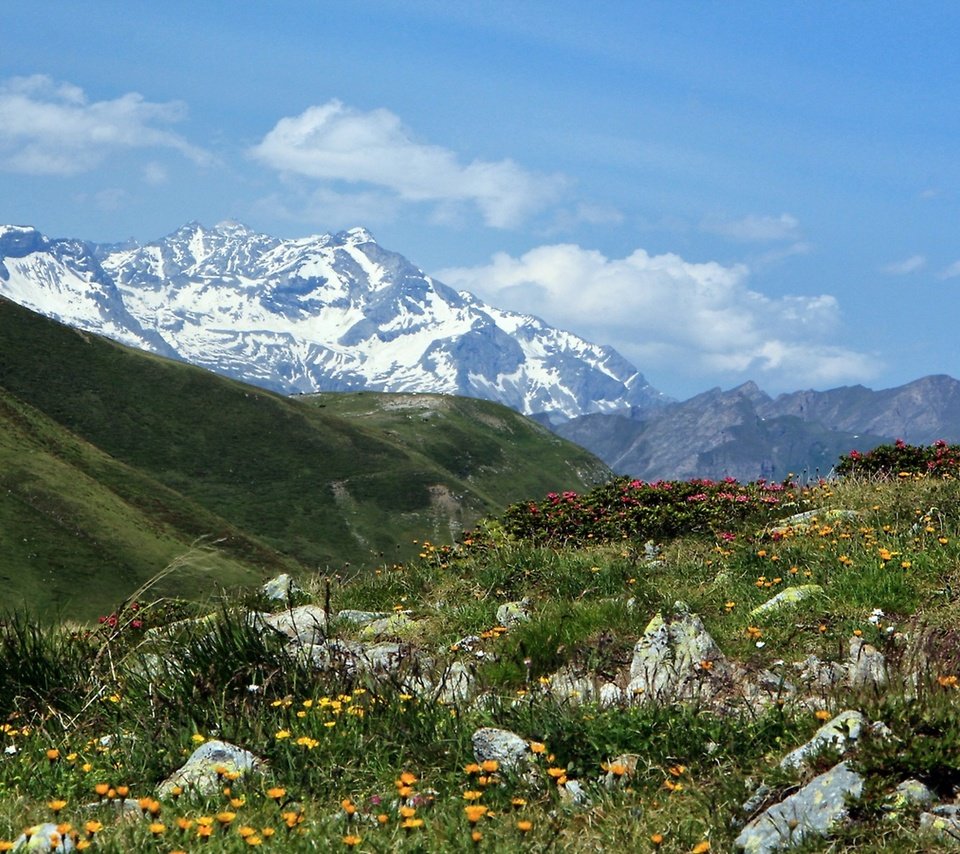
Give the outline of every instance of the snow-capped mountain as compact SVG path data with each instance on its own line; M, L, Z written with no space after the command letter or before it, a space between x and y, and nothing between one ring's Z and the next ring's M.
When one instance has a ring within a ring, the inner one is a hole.
M158 241L146 244L97 245L74 240L51 240L30 227L0 226L0 295L79 328L107 335L124 343L191 362L223 374L286 393L357 389L452 393L500 401L526 414L544 414L557 421L589 413L630 412L655 407L666 400L617 352L549 326L533 316L500 310L431 278L399 254L384 250L364 228L298 239L280 239L253 232L238 223L224 222L209 230L193 222Z

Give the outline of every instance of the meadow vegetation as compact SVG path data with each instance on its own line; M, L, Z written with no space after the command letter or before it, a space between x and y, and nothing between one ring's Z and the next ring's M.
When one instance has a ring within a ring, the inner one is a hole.
M414 558L363 571L344 565L300 577L304 600L329 608L407 614L403 640L436 656L466 661L477 682L474 699L443 704L398 683L349 673L319 675L248 616L271 607L255 587L218 593L199 603L152 594L104 604L101 621L42 624L25 614L8 613L0 628L0 848L6 851L26 828L52 821L76 847L107 852L239 851L257 847L282 851L732 851L741 807L761 781L784 793L837 759L827 754L801 775L784 773L777 763L835 713L853 707L890 728L892 738L862 738L851 759L868 784L834 838L793 850L927 852L951 849L917 830L918 808L890 809L892 790L906 778L921 779L941 800L952 801L960 784L960 605L960 469L901 446L879 452L886 464L813 484L643 483L619 478L584 494L560 493L514 505L447 546L420 539ZM561 667L611 675L623 669L652 615L670 612L679 600L700 617L724 654L754 672L769 669L791 679L791 665L813 655L827 662L841 659L856 636L885 653L891 675L884 689L824 689L821 695L717 710L703 704L620 703L608 706L556 696L549 684ZM260 772L241 776L225 768L215 794L156 790L197 746L214 738L240 745L265 760ZM530 774L475 761L471 735L485 725L511 730L528 743ZM811 583L822 590L786 608L751 613L777 592ZM499 625L499 605L527 600L530 619ZM330 636L356 638L356 626L333 619ZM578 804L564 784L576 780L585 800Z

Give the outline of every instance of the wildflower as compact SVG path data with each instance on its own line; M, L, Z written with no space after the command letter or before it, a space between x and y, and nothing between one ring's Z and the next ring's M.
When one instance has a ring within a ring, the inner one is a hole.
M423 827L424 823L423 819L417 818L408 818L401 823L401 827L407 831Z
M937 679L939 685L946 688L951 687L956 687L960 681L956 675L950 675L948 676L939 676Z
M46 757L52 764L60 759L60 751L55 748L51 748L46 751Z
M388 823L389 819L388 815L384 813L377 814L377 820L380 825L384 825Z
M258 846L262 844L262 840L260 836L255 834L245 837L245 841L248 846Z
M109 784L105 783L99 783L94 786L94 791L101 799L105 796L109 790Z
M416 812L416 807L401 805L398 810L402 818L411 818L415 816Z
M193 820L182 816L177 818L177 826L181 831L185 831L189 830L193 826L194 822Z
M478 799L482 797L483 791L469 790L464 792L462 796L464 800L473 801Z
M709 842L705 840L698 843L691 850L691 854L704 854L711 850L711 846Z
M207 839L212 835L212 826L208 825L198 825L196 834L198 838Z
M659 846L663 843L664 839L664 835L660 833L655 833L650 836L651 843L655 846Z
M404 771L399 776L398 781L398 785L411 786L417 782L418 782L418 778L412 772Z
M348 817L354 816L356 812L356 806L350 798L346 798L341 801L341 806L344 811Z
M499 767L499 764L497 760L490 759L484 760L481 764L481 768L484 772L488 773L492 773L497 771Z
M359 845L362 840L360 836L354 834L350 834L343 837L342 841L344 845L351 848Z
M237 831L240 836L245 839L251 836L256 834L256 831L253 827L246 825L239 827Z
M522 833L527 833L532 829L533 825L532 821L528 820L519 820L516 824L517 829Z
M222 811L215 816L216 819L221 825L226 826L230 824L236 817L236 813L229 811Z
M264 838L270 838L274 836L276 832L274 828L270 827L263 827L261 834Z
M826 721L831 718L831 714L828 710L820 709L815 712L815 718L820 721Z
M291 738L291 733L289 730L281 729L275 735L276 740L282 740Z
M540 742L530 742L529 747L530 751L535 754L541 754L546 751L546 747L544 743Z
M62 799L55 799L48 802L48 806L53 813L56 814L60 812L67 804L67 801Z
M266 792L266 796L271 799L279 803L283 800L286 795L286 790L281 787L271 787Z
M470 775L475 774L479 774L482 769L480 765L476 763L470 763L463 767L464 773Z
M166 830L166 826L162 823L157 822L149 824L149 829L152 835L157 836L163 835Z
M512 806L519 808L524 806L528 803L525 799L518 797L514 797L511 801Z
M471 824L475 824L488 812L488 808L486 806L478 804L472 804L464 807L464 812L468 820Z
M479 844L483 838L483 834L478 830L473 830L471 833L471 841L475 844Z
M87 834L92 837L103 829L103 823L97 820L90 820L85 823L84 829Z

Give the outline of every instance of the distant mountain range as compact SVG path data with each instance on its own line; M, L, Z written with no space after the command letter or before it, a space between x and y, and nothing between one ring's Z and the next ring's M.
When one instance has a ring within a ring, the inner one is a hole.
M672 403L633 418L614 415L587 415L556 426L556 432L594 452L617 472L646 479L695 477L780 480L792 473L810 478L829 473L840 455L854 449L865 450L899 438L915 444L928 444L938 439L960 442L960 382L948 376L928 376L893 389L874 391L859 385L823 391L800 391L771 398L751 382L728 391L713 389L681 403Z
M786 477L787 473L827 474L842 453L901 438L911 442L960 441L960 383L947 376L929 376L895 389L875 391L860 386L768 396L751 382L726 392L717 388L680 403L649 386L642 373L613 350L549 326L533 316L501 310L429 277L401 255L382 248L364 228L291 240L256 233L237 223L224 221L211 230L193 222L152 243L99 244L47 237L29 226L0 226L0 294L70 325L282 393L351 390L455 394L497 401L533 417L596 454L616 471L645 479L731 476L743 480Z
M282 393L348 390L449 393L497 401L526 414L539 413L558 421L590 413L648 409L668 400L648 384L640 372L615 351L551 327L532 316L500 310L429 277L402 256L383 249L364 228L288 241L256 233L237 223L224 222L209 230L194 222L153 243L105 245L49 238L30 227L0 226L0 294L68 324Z

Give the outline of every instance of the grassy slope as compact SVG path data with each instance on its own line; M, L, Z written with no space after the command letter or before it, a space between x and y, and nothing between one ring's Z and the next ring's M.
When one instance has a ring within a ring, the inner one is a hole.
M45 456L41 467L29 444L38 428L17 428L8 420L3 443L13 464L6 476L43 482L45 512L29 514L44 545L29 549L7 537L1 560L25 592L45 589L49 578L119 561L130 581L147 565L159 570L173 546L233 526L251 535L234 543L237 559L267 570L281 563L275 551L310 567L377 562L411 554L414 539L449 541L454 531L513 501L553 489L578 488L606 473L594 458L494 404L456 404L456 420L437 430L437 421L387 432L385 423L362 423L306 399L289 399L65 327L7 301L0 301L0 389L5 389L8 410L47 416L44 429L60 447L54 457L78 464L85 475L119 494L127 505L123 515L96 487ZM3 511L13 532L28 521L16 502ZM145 536L158 514L176 533ZM49 529L58 515L65 520L57 537ZM89 534L100 528L116 529L114 538ZM85 442L101 450L100 455L78 450ZM422 443L414 436L419 428L431 432ZM114 582L90 582L97 590ZM494 474L511 473L494 485ZM66 529L82 532L71 541Z

